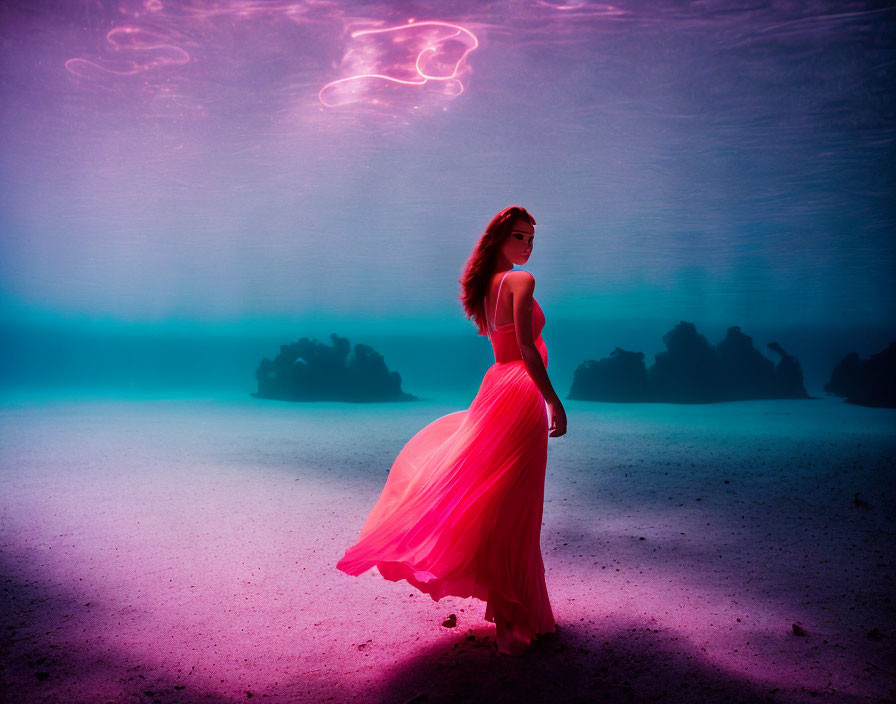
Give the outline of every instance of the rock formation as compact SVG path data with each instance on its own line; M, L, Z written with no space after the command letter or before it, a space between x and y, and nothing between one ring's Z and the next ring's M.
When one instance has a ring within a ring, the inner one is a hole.
M588 360L578 367L568 399L618 401L645 401L679 403L700 403L737 400L780 398L807 398L799 363L776 342L767 345L782 358L777 364L763 356L753 345L753 340L734 325L728 329L725 339L715 346L711 345L692 323L682 321L662 338L667 349L657 354L653 365L645 370L643 353L627 351L617 347L609 357L598 361Z
M896 408L896 340L885 349L866 360L862 360L857 353L853 352L844 357L833 371L830 379L824 387L825 391L845 398L848 403L876 407Z
M382 356L369 346L362 344L355 344L353 354L349 355L351 347L348 339L331 334L332 347L313 339L303 338L296 342L281 346L279 355L273 360L263 358L256 372L258 390L251 395L258 398L298 401L337 401L358 402L415 400L416 396L401 391L401 378L398 373L389 371Z
M646 401L648 396L648 377L644 362L644 354L640 352L632 352L616 347L609 357L597 361L589 360L580 365L575 372L572 386L568 399L587 399L595 390L599 390L600 400L613 401Z

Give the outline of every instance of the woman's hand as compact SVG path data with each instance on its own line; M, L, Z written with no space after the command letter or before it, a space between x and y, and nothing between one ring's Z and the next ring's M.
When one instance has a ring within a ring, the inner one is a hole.
M548 403L551 415L551 422L549 432L549 437L558 437L564 435L567 430L567 420L565 410L559 399L555 401Z

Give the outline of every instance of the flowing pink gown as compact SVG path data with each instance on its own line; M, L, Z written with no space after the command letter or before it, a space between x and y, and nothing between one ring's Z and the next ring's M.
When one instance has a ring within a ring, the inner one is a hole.
M437 601L444 596L475 597L488 602L484 619L494 622L496 612L513 623L525 639L556 630L547 591L540 545L549 427L546 403L519 357L513 322L493 327L485 313L496 362L489 367L469 408L440 417L413 436L396 457L380 496L366 520L357 543L347 550L336 567L350 575L360 575L375 566L385 579L396 581L403 579ZM547 367L547 349L541 334L546 319L538 303L533 302L533 329L536 345Z

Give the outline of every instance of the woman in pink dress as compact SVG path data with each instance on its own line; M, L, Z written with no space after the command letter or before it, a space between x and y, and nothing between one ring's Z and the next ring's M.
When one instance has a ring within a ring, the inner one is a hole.
M546 319L533 296L534 278L527 271L511 269L527 261L533 248L535 219L522 207L512 206L495 215L477 242L460 281L464 310L491 342L495 356L469 408L439 418L415 434L396 457L381 494L367 518L357 543L348 549L336 567L350 575L360 575L375 566L386 580L405 580L437 601L447 595L478 598L487 602L484 619L496 623L496 641L499 653L521 655L536 636L556 630L547 591L540 545L548 439L566 434L566 413L547 375L547 349L541 335Z

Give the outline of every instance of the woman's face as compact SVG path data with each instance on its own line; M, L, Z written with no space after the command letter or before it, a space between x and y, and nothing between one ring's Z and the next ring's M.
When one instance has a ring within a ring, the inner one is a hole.
M503 243L501 251L506 258L515 265L523 265L528 259L534 245L534 227L526 218L521 218L515 221L510 234Z

